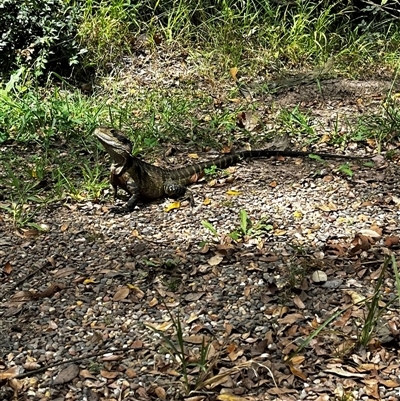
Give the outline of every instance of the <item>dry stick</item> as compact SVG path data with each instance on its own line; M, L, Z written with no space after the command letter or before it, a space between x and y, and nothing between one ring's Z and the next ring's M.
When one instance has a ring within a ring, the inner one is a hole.
M16 283L2 295L2 298L9 294L12 290L13 291L23 283L27 280L33 276L38 272L44 269L50 262L48 261L46 261L38 268L24 277Z
M31 376L37 373L39 373L57 366L70 363L78 362L85 359L88 359L104 355L111 352L122 352L131 351L131 349L127 348L120 348L110 351L111 350L104 351L99 353L91 354L84 356L54 363L28 372L26 372L15 377L15 379L20 379Z

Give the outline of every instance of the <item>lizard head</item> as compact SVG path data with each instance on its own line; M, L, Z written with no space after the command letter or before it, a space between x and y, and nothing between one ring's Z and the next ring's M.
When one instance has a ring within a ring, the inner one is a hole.
M129 139L119 131L113 128L109 127L104 127L100 126L95 129L93 133L101 143L109 154L112 160L116 165L123 166L131 155L132 149L132 145Z

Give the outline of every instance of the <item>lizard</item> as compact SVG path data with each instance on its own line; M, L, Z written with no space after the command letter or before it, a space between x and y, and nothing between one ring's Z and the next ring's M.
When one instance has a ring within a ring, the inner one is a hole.
M256 150L245 150L230 154L211 160L173 169L165 169L146 162L137 157L132 155L132 142L120 131L110 127L99 126L93 131L94 136L98 139L110 156L112 163L110 171L110 181L114 191L114 199L119 188L123 189L130 197L126 205L128 211L132 211L140 198L152 200L166 196L171 198L184 199L189 199L191 205L194 205L193 194L185 187L196 181L205 169L215 166L220 169L224 169L244 159L278 156L295 157L306 157L312 154L324 159L365 159L367 157L326 153L319 153L299 151L260 149Z

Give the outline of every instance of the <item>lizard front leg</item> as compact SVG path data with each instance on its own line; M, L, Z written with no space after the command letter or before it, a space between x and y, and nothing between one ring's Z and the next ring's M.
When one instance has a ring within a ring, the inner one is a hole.
M139 198L139 190L137 185L133 179L132 179L128 173L119 174L118 170L115 165L112 165L110 170L110 182L113 188L114 192L114 201L116 198L118 187L122 189L130 195L130 197L126 204L126 207L130 213L133 210L137 203ZM117 213L122 213L123 209L119 209Z
M192 192L189 189L182 185L176 182L172 181L166 181L164 184L164 191L166 195L167 196L171 198L182 200L184 200L188 199L190 203L191 206L194 206L194 200Z

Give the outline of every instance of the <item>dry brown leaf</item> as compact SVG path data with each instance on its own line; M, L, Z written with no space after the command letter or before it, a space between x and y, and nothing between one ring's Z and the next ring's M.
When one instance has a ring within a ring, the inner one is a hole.
M125 374L129 377L127 378L132 378L130 379L137 377L137 374L135 370L131 368L127 368L129 369L126 369Z
M207 337L200 335L191 335L193 336L188 336L183 338L184 341L191 344L202 344L204 341L204 344L206 344L210 341L209 340Z
M305 308L305 304L303 302L300 298L300 297L296 295L293 300L294 304L300 309L304 309Z
M165 331L169 329L173 324L172 322L165 322L161 324L157 324L150 322L146 323L145 324L145 325L156 330L161 331Z
M105 370L100 370L100 372L101 376L107 379L113 379L117 377L120 373L121 372L113 372Z
M130 291L131 290L127 287L126 286L119 288L116 292L113 297L113 301L116 302L120 301L124 299L129 295Z
M224 258L223 255L219 254L216 254L208 260L208 264L212 266L216 266L220 264Z
M144 293L138 286L131 284L127 284L127 287L134 293L136 297L141 298L143 298L145 294Z
M334 203L330 202L327 204L318 205L317 208L323 211L329 212L332 211L337 211L337 207Z
M67 383L71 381L76 377L78 376L79 372L79 368L77 364L70 364L57 375L54 379L52 383L54 385L63 384Z
M387 237L385 240L385 246L390 248L391 247L399 244L400 240L400 237L396 236L390 236L392 237Z
M0 371L0 380L2 380L11 379L16 377L21 373L22 369L22 367L20 366L14 366L4 371Z
M198 318L199 320L199 316L196 313L192 312L191 313L188 319L187 320L187 324L189 324L197 320Z
M351 372L346 370L339 366L329 365L328 364L328 369L325 369L324 372L329 373L333 373L340 376L345 377L365 378L366 374Z
M279 324L292 324L298 320L303 319L304 319L304 315L299 313L292 313L294 314L289 314L282 318L279 318L278 320Z
M378 376L377 377L377 381L378 379L379 383L386 387L393 388L395 388L400 387L400 383L390 379L388 380L383 379Z
M303 363L305 359L305 356L301 355L298 355L294 356L294 357L290 359L290 364L295 365L299 365Z
M91 379L95 380L96 378L97 377L93 375L89 370L85 369L84 369L79 372L79 376L81 376L83 378Z
M237 360L238 358L244 354L244 350L242 349L238 350L239 351L229 353L228 358L229 356L229 358L232 362Z
M247 399L243 397L238 396L230 393L224 393L217 396L217 400L222 401L247 401Z
M190 293L185 296L185 300L190 302L197 301L205 295L205 292L193 292L195 293Z
M377 399L380 399L378 388L378 380L374 379L366 379L362 381L366 384L366 392L368 395L373 397Z
M162 387L158 386L159 387L156 387L154 391L158 398L163 400L166 399L166 392Z
M34 370L40 368L40 364L38 362L34 361L28 361L23 364L24 369L29 370Z
M230 335L233 329L233 325L232 325L229 323L224 323L224 326L227 336L231 336Z
M10 262L6 262L6 264L5 264L3 269L4 273L9 274L11 273L13 269L11 264Z
M304 381L308 380L307 379L307 376L298 368L292 365L289 365L290 370L293 375L299 378Z
M60 269L55 272L54 272L53 276L56 278L61 278L66 277L74 273L76 269L71 267L68 267Z
M352 314L352 309L350 308L347 310L333 322L332 323L333 326L340 327L344 327L350 318Z
M361 229L358 233L366 237L370 237L375 239L379 239L380 238L382 234L382 230L378 227L376 226L375 225L376 229L373 229L371 226L371 229ZM379 229L379 233L378 231Z
M361 234L357 234L353 241L352 242L353 247L350 251L351 254L354 255L361 253L362 251L366 251L370 249L371 248L371 244L374 243L373 239L370 237L365 236Z
M144 344L143 341L139 340L134 340L131 345L131 348L135 349L139 349L143 348Z

